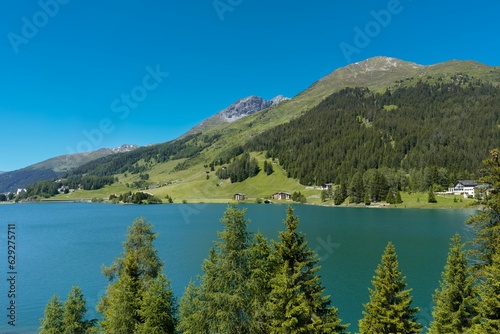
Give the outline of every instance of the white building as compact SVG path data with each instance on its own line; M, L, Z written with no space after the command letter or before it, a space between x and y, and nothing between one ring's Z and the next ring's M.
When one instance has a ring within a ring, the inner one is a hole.
M450 193L454 195L460 195L466 198L470 196L473 197L475 196L475 189L478 185L479 184L472 180L459 180L456 185L452 188L447 189L449 194Z

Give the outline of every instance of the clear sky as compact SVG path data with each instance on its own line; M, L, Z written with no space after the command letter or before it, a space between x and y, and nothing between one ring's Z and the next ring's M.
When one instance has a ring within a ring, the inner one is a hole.
M58 155L126 144L144 145L172 140L240 98L255 94L270 99L279 94L292 97L337 68L378 55L390 56L427 65L452 59L475 60L491 65L500 65L500 43L498 19L500 5L497 1L363 0L342 1L322 0L301 1L289 0L199 0L193 1L69 0L10 1L1 0L0 37L0 171L14 170Z

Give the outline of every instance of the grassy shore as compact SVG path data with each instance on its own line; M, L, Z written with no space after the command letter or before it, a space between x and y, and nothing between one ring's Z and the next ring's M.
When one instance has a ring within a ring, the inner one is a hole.
M321 202L321 190L314 187L306 187L300 184L297 180L288 178L286 172L277 164L273 164L274 172L268 176L263 170L256 176L242 182L232 183L228 180L219 180L213 171L206 167L207 162L201 162L185 170L176 170L175 167L183 160L177 160L162 164L158 164L148 171L149 176L148 183L156 186L146 190L135 189L132 184L140 179L138 174L124 174L118 175L119 182L98 190L86 191L80 190L67 194L60 194L45 201L89 201L94 198L108 201L110 194L123 194L130 191L134 192L143 191L150 193L166 202L167 195L174 199L174 203L222 203L235 202L232 197L237 193L243 193L248 197L243 203L255 203L259 200L270 199L272 194L278 192L286 192L290 193L299 192L306 197L308 204L327 206L334 206L333 200ZM428 193L411 193L401 192L403 204L391 205L384 202L374 203L368 207L403 208L436 208L457 209L470 208L475 204L474 200L449 195L445 196L436 195L437 203L427 203ZM258 161L262 170L265 159L265 154L261 152L252 154ZM365 207L365 204L357 205L349 204L348 198L342 206L353 207ZM271 200L275 203L293 203L290 201L279 201Z

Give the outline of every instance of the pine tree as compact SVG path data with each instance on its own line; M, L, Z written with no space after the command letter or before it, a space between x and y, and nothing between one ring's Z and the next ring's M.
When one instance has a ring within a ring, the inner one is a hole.
M322 296L325 290L317 273L319 269L317 256L314 251L308 248L304 236L296 231L299 223L298 217L294 216L292 207L288 207L286 220L284 222L287 230L279 232L279 242L274 242L279 268L276 275L271 281L272 288L269 305L271 321L271 333L284 333L293 328L293 332L307 332L322 333L343 332L347 326L341 325L341 321L338 317L338 310L330 305L329 296Z
M389 204L394 204L396 203L396 199L395 198L393 189L389 189L389 190L386 197L385 201Z
M54 295L49 301L44 311L45 318L40 319L41 325L39 329L40 334L58 334L63 331L62 327L63 317L63 305L58 296Z
M131 254L137 263L140 276L141 284L147 287L158 275L163 269L163 264L157 254L157 251L153 244L158 234L152 231L153 225L143 217L135 220L132 225L127 228L128 232L126 240L123 244L124 250L122 257L118 258L108 267L103 266L102 271L105 276L111 281L120 276L123 271L123 264L127 255Z
M169 283L161 273L164 265L157 255L157 251L153 244L158 234L152 231L153 225L144 218L135 220L128 230L127 238L124 244L124 250L121 257L117 258L109 267L103 267L102 271L112 283L107 288L107 294L102 296L97 308L103 316L100 324L106 332L119 333L131 333L137 330L156 328L161 327L164 333L174 332L165 329L171 328L170 319L175 324L175 300ZM151 290L165 298L161 303L150 294ZM151 313L156 310L160 310L156 315Z
M107 288L106 305L105 311L99 310L103 315L103 319L100 323L105 332L118 333L133 333L138 325L142 322L139 313L139 305L141 292L140 289L140 275L137 263L129 253L122 264L122 270L116 282Z
M434 297L435 305L432 314L434 319L431 324L429 334L459 334L463 333L471 327L477 320L477 305L476 292L474 286L474 280L471 276L467 263L466 253L463 249L460 236L457 233L451 240L450 248L444 272L442 274L442 280L440 283L440 289L436 290Z
M207 319L203 318L202 304L200 288L196 286L194 282L190 281L181 299L179 309L179 320L178 329L181 333L188 334L193 334L208 333L207 323Z
M87 312L86 301L81 290L78 286L73 286L72 289L68 295L68 299L64 303L63 317L62 326L64 329L64 333L73 334L86 333L89 328L93 327L95 320L88 321L84 320L86 312Z
M389 242L382 256L382 259L375 272L376 274L372 282L374 289L369 289L370 293L370 301L364 305L366 311L363 311L363 318L359 322L360 333L379 333L383 334L396 333L419 333L421 329L421 325L417 323L415 315L418 311L418 308L411 308L412 298L410 289L406 290L405 277L401 277L402 273L399 269L395 247Z
M365 193L363 179L362 175L360 172L356 172L352 178L351 183L349 195L350 197L350 202L358 204L362 202L367 194Z
M485 182L491 186L490 195L484 208L481 212L469 219L467 223L472 226L476 233L471 254L475 261L474 268L479 284L479 302L480 318L479 323L469 333L493 333L500 332L500 216L500 149L495 149L490 152L490 157L482 162L484 166L481 171L483 175L479 182Z
M399 204L403 203L400 192L399 190L396 191L395 200L395 204Z
M432 185L429 189L428 196L428 203L437 203L437 200L434 193L434 191Z
M367 205L367 206L371 204L370 197L368 193L366 192L364 196L364 204Z
M138 325L135 333L149 334L152 333L175 333L176 321L176 301L170 285L170 281L166 278L165 274L160 274L154 281L149 289L144 292L140 304L139 314L144 321Z
M474 326L468 333L480 334L481 333L500 333L500 255L495 254L492 259L492 264L484 267L482 271L483 275L479 287L479 323Z
M247 284L251 274L249 259L250 234L247 230L247 222L244 217L245 210L240 211L235 206L229 206L221 220L224 225L224 230L218 233L219 238L204 264L200 287L196 290L193 286L189 292L191 294L182 299L180 326L191 332L202 329L212 333L250 333L250 296ZM188 319L198 319L204 322L194 327L187 324Z
M326 331L319 331L314 325L317 317L313 314L301 285L297 283L300 277L300 271L291 269L288 262L284 262L280 270L277 274L271 281L272 290L269 296L269 301L268 308L270 312L270 320L269 325L270 333L275 334L302 333L321 333ZM303 263L299 263L296 269L302 269Z
M276 257L271 246L265 237L259 231L255 236L249 250L250 276L248 282L248 286L250 298L251 333L269 333L269 316L267 306L267 302L272 289L271 285L271 281L275 274L277 267L277 262Z
M475 267L480 274L481 269L492 264L492 259L495 254L500 254L500 149L495 149L490 152L490 158L483 161L484 168L480 171L485 175L479 181L489 184L492 188L490 191L490 196L484 208L481 212L470 218L466 223L474 229L476 236L473 242L474 246L471 255L475 258L476 262Z

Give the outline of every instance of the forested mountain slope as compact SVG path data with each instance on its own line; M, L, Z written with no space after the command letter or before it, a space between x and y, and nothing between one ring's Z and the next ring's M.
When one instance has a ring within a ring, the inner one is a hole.
M500 89L488 83L471 79L465 75L455 77L455 82L430 84L421 82L412 87L406 87L388 90L384 93L374 93L366 88L347 88L331 95L319 105L303 116L265 132L249 141L244 147L245 151L269 151L272 157L277 158L292 178L298 178L302 184L309 185L330 182L339 183L348 179L356 172L385 167L405 170L430 168L446 168L447 178L440 183L454 182L457 177L469 176L477 171L483 157L500 143Z

